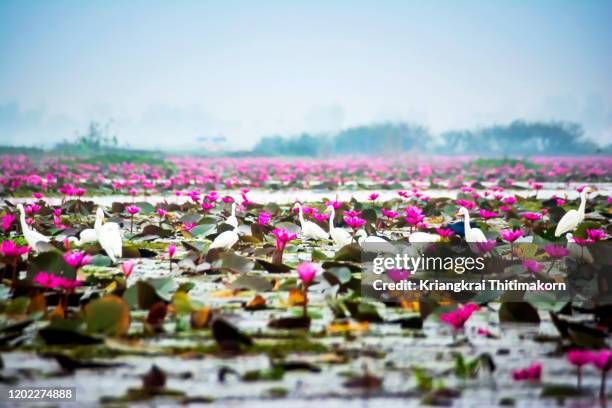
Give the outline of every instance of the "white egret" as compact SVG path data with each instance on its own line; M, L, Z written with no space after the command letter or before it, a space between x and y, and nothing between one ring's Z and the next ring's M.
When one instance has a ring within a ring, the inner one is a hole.
M238 232L237 234L238 229L235 228L232 230L225 231L217 236L210 245L209 250L212 249L218 248L226 250L231 248L239 239Z
M94 242L98 241L97 231L102 225L104 217L103 211L96 211L96 217L93 230L92 228L83 230L79 235L79 240L77 241L77 245L81 245L87 243Z
M340 248L346 245L348 245L352 242L352 238L350 233L344 229L340 228L336 228L334 225L335 214L335 210L333 206L329 206L325 212L331 212L329 222L329 234L337 247Z
M580 204L578 210L570 210L564 214L557 225L555 232L555 236L558 237L567 232L575 230L580 223L584 220L585 216L585 210L587 198L587 194L593 190L589 187L585 186L580 195Z
M238 222L237 218L235 214L236 210L236 202L232 202L231 211L231 215L227 218L225 222L235 228L239 227L238 226Z
M47 243L50 242L51 238L44 235L34 229L27 224L25 216L25 211L23 206L20 202L17 206L20 213L20 222L23 234L28 244L32 249L37 250L37 245L39 242L43 242Z
M101 207L98 207L96 214L96 222L94 226L99 244L114 264L118 258L121 258L122 254L122 239L120 226L116 223L112 222L103 223L104 219L104 213Z
M487 242L487 239L484 233L478 228L472 228L470 224L470 220L469 211L464 207L459 208L459 212L464 218L464 224L465 238L466 242L470 243Z
M297 207L299 211L299 218L303 235L307 238L319 240L329 239L329 235L319 226L313 222L304 220L302 206L297 202L293 208Z
M377 244L366 247L369 251L367 252L395 253L398 251L395 246L388 241L380 237L372 235L368 236L367 232L364 230L359 230L356 234L357 241L362 248L366 244Z

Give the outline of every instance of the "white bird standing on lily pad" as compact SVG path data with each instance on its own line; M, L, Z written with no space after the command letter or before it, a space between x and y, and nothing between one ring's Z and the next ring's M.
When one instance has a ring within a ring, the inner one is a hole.
M352 239L351 234L343 228L336 228L334 225L335 214L335 210L333 206L329 206L326 210L326 212L330 212L329 227L329 234L337 247L340 248L351 243Z
M25 211L23 206L20 202L17 207L20 212L20 222L23 234L25 239L30 247L35 250L37 249L37 245L39 242L43 242L47 243L50 242L51 238L44 235L28 225L26 221L25 215Z
M313 222L305 220L304 219L302 207L300 203L296 203L294 207L295 208L297 207L299 211L299 220L301 225L302 235L307 238L317 240L324 240L329 239L329 235L318 225Z
M94 226L99 244L114 264L117 260L117 259L122 257L122 239L120 226L117 223L111 222L104 223L104 212L102 208L98 206L96 213L96 222Z
M231 230L225 231L218 235L213 241L209 247L209 249L222 249L227 250L234 246L239 239L238 230L237 226Z
M555 232L555 236L558 237L565 233L575 230L582 221L584 222L587 197L587 194L593 190L588 186L585 186L580 194L580 204L578 210L572 209L565 213L557 225Z
M236 216L236 202L234 201L231 206L231 215L227 218L225 222L235 228L239 227L238 226L238 220Z

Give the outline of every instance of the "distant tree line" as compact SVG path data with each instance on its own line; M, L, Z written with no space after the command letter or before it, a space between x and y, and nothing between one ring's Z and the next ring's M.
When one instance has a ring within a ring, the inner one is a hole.
M259 156L320 156L350 154L391 155L406 152L430 154L472 155L498 157L503 156L562 155L581 155L612 154L612 146L600 147L585 138L583 129L579 124L564 122L535 122L515 121L507 125L497 125L471 130L447 131L436 137L426 128L418 125L401 123L397 124L388 123L350 128L331 135L316 135L305 133L292 137L271 136L262 138L253 149L252 154Z

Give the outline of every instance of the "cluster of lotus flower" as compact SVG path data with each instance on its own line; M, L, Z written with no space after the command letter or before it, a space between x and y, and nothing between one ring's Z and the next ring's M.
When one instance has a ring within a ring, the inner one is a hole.
M222 186L227 189L248 188L268 188L293 187L306 189L318 186L333 187L362 183L385 189L398 187L400 183L409 182L444 189L457 189L472 181L496 183L499 187L512 187L516 181L529 181L529 187L536 192L543 188L543 182L558 182L570 179L589 181L609 181L612 174L612 160L608 158L573 159L569 158L537 158L532 160L533 167L520 162L513 164L478 164L468 157L447 159L441 158L419 159L355 158L320 160L290 160L254 158L226 159L175 158L162 165L124 163L120 165L104 164L67 163L65 158L59 159L50 158L35 162L24 156L0 156L0 191L9 194L24 194L34 191L42 193L48 192L74 198L82 197L87 193L125 194L134 196L185 190L194 186L205 188Z
M176 161L174 173L164 167L124 165L108 167L109 173L103 177L100 166L81 164L71 167L51 161L40 164L50 170L46 174L25 159L12 159L1 162L6 171L0 183L9 192L35 188L34 201L19 207L20 215L11 207L4 208L0 223L4 237L0 249L7 271L11 271L13 284L18 281L18 265L32 252L40 252L39 242L50 242L52 238L38 231L53 232L54 238L62 243L63 260L75 273L92 261L91 255L76 248L87 242L97 241L113 263L119 262L126 281L134 270L134 261L122 261L122 241L128 232L116 222L104 222L105 211L98 207L94 228L72 227L72 212L77 213L87 191L104 191L98 187L91 189L91 184L108 185L117 192L128 188L133 196L158 190L170 192L189 199L180 204L164 202L153 209L158 222L173 227L173 238L180 234L190 239L197 239L198 221L182 220L175 214L210 215L231 227L214 236L207 250L229 250L239 242L239 224L248 222L265 228L265 235L275 241L272 264L283 264L283 255L288 243L298 238L298 233L281 227L281 223L298 219L301 237L316 244L325 241L337 248L367 242L388 242L389 234L400 234L412 242L432 242L462 240L473 244L483 254L488 252L500 241L512 244L541 233L553 242L543 247L548 258L554 261L569 256L571 243L583 247L608 238L608 225L591 224L579 234L571 235L584 223L590 187L581 186L579 204L556 196L544 205L534 198L528 199L507 194L500 182L486 188L467 181L460 175L478 172L467 161L436 168L424 165L408 172L404 167L399 172L391 165L380 162L344 162L340 165L321 161L286 164L261 160L249 167L250 161L218 160L205 168L202 161ZM285 212L279 207L267 210L249 199L249 187L271 186L273 179L288 183L300 182L302 187L311 186L314 181L345 183L356 175L389 185L403 177L461 190L458 199L430 199L421 187L397 191L396 199L380 202L378 193L370 193L367 202L342 202L335 200L308 204L298 203ZM581 171L585 178L605 179L610 173L610 160L593 161L588 163L576 161L571 164L544 162L538 171L519 166L489 169L484 178L506 177L504 186L511 185L509 176L517 178L539 177L556 180L559 176ZM67 299L84 281L40 270L32 279L32 283L43 289L60 291L63 310L67 310ZM601 370L603 379L612 366L611 351L573 351L568 354L569 361L581 371L582 365L591 364ZM301 262L294 268L301 282L304 312L307 317L308 289L320 269L314 262ZM439 317L457 333L461 331L478 306L469 303ZM129 223L129 238L137 232L142 206L135 201L118 206L113 216ZM512 374L516 380L540 380L542 366L536 364ZM193 187L219 184L231 187L241 186L240 201L211 189ZM50 205L45 198L54 189L65 198L76 197L75 202ZM522 259L524 271L540 273L545 266L535 259ZM171 269L178 248L170 243L164 255ZM609 212L612 197L599 197L596 204ZM464 220L457 223L448 223L449 208L451 216L458 211ZM543 185L533 180L527 183L536 194ZM481 217L480 227L473 226L469 217ZM22 234L28 245L20 245L13 240ZM457 176L445 182L441 178L455 172ZM487 336L486 328L478 332Z

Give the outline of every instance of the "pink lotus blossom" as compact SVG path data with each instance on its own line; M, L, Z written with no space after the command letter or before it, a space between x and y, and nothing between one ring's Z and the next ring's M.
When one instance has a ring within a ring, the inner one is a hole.
M522 217L530 221L537 221L541 219L542 218L542 214L534 212L524 212L522 215Z
M175 245L171 244L167 246L167 252L170 259L172 259L174 256L176 252L177 248Z
M439 227L435 229L435 230L438 235L443 238L449 238L451 237L456 233L451 229Z
M522 261L522 265L525 270L534 273L538 273L542 271L544 267L544 265L539 263L535 260L531 259L526 259Z
M512 205L516 203L517 201L516 197L514 196L509 196L505 198L504 197L503 201L505 204Z
M330 201L332 200L325 202L326 207L333 206L334 210L338 210L342 205L342 202L338 201Z
M460 305L456 310L445 313L440 316L440 320L450 325L455 331L463 329L465 324L472 314L479 309L479 306L473 303L469 303L462 307Z
M121 267L123 272L126 279L132 274L135 264L133 261L129 260L121 264Z
M561 259L568 255L569 254L569 250L565 247L551 244L547 244L549 245L544 246L544 251L547 253L550 258L555 259Z
M296 268L299 277L305 285L309 285L317 274L317 270L313 263L305 262L300 264Z
M195 222L183 222L181 229L186 232L190 232L195 228L196 228L198 224Z
M75 252L70 252L64 253L63 257L67 264L73 268L78 269L88 264L92 260L92 256L84 252L79 251Z
M475 208L477 204L475 202L466 200L464 199L458 199L454 201L458 206L463 207L464 207L468 210L471 210Z
M6 214L2 217L1 222L1 226L4 231L8 231L11 227L12 223L16 220L16 216L15 216L11 214Z
M604 372L610 371L612 368L612 350L604 350L597 352L593 352L591 356L591 363L600 370Z
M539 363L535 363L527 368L518 370L514 370L512 374L515 381L526 381L524 380L533 381L538 381L541 379L542 371L542 365Z
M3 240L0 246L0 252L4 257L11 258L16 258L30 251L30 246L19 246L14 242L10 240Z
M480 208L479 211L481 217L486 220L500 216L495 212Z
M577 350L570 350L566 355L567 360L574 366L580 367L589 363L593 360L594 353L590 351L585 350L581 350L575 349Z
M507 242L512 243L518 239L523 236L523 234L522 230L500 230L500 235L503 240Z
M265 211L263 211L259 214L258 219L258 223L262 225L267 225L270 221L272 217L272 214Z
M59 287L60 285L61 278L54 275L55 274L44 272L40 272L33 278L33 282L45 288L52 289Z
M157 209L156 207L156 212L161 219L167 215L167 211L160 207L158 207Z
M351 210L346 210L348 211L344 211L344 216L349 217L358 217L361 215L361 211Z
M270 233L276 237L276 249L282 252L285 248L287 243L297 238L297 234L293 233L290 233L285 230L280 228L276 228Z
M316 221L321 222L328 220L330 218L331 214L325 213L321 214L317 212L316 211L313 215Z
M130 205L125 207L126 212L133 216L134 215L140 212L140 208L138 206L134 205Z
M215 206L213 203L205 201L204 200L201 204L201 208L205 211L208 211L215 207Z
M607 235L606 234L603 230L597 229L586 229L586 234L587 236L591 241L595 242L606 239Z
M354 230L359 228L363 226L366 222L366 220L362 218L356 216L352 217L348 216L343 218L345 223Z
M403 269L393 268L387 270L387 274L392 281L397 282L408 279L411 275L411 271L409 270Z
M381 211L382 211L383 216L388 217L386 218L392 219L396 218L399 214L397 212L383 208Z
M370 201L374 201L378 199L379 195L378 193L371 193L368 197L368 198Z
M487 253L493 249L496 245L496 240L488 240L485 242L476 242L475 244L479 253L483 255Z
M419 225L423 221L425 217L423 214L423 210L420 208L416 206L408 206L404 211L404 212L406 216L406 222L414 226Z

